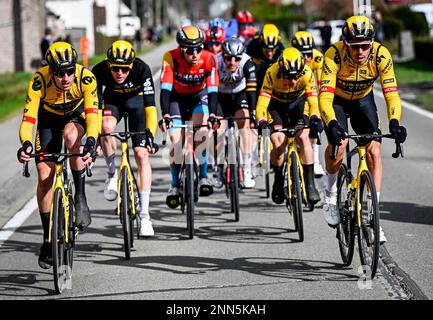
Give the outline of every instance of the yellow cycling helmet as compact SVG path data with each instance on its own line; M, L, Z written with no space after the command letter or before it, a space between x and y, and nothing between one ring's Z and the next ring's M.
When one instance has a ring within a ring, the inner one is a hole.
M348 18L345 23L342 29L342 33L344 38L347 42L356 42L370 40L374 39L375 32L374 28L370 21L370 19L364 16L353 16Z
M305 65L305 61L301 53L298 49L292 47L290 48L286 48L282 53L278 61L279 69L282 74L285 78L291 79L295 79L299 77L303 73Z
M202 31L196 26L188 25L190 26L185 26L183 27L177 32L176 39L180 47L189 48L194 48L199 47L203 45L204 37L204 35Z
M135 58L135 52L131 45L128 41L122 40L118 40L113 42L111 46L107 51L107 57L110 65L115 66L120 66L131 65Z
M312 53L314 46L314 41L312 36L311 33L304 31L300 31L295 33L293 38L291 42L293 47L294 47L303 53Z
M46 53L45 59L50 68L54 70L62 68L66 68L75 67L77 59L77 52L69 43L65 42L56 42L51 44Z
M277 46L281 38L279 33L279 29L273 24L265 24L262 29L262 31L260 37L261 42L263 47L267 49L275 49Z

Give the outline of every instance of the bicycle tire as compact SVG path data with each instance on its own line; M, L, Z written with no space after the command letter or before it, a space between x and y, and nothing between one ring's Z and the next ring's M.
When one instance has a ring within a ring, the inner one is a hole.
M292 196L291 201L293 209L295 229L298 233L299 238L299 242L304 242L303 217L303 205L302 201L303 197L302 193L301 186L300 172L296 155L293 151L290 156L291 158L291 168L292 185L291 183L292 189Z
M194 179L194 170L192 162L187 164L186 165L186 175L185 179L186 185L186 201L187 221L187 225L188 235L189 239L193 239L194 235Z
M134 174L134 172L131 172L133 180L132 181L132 182L134 194L135 217L134 217L136 228L136 233L138 241L140 239L141 219L140 215L139 214L141 207L141 202L139 194L138 186L136 178Z
M75 207L72 190L72 181L68 179L66 184L67 186L66 192L68 196L69 202L69 208L68 231L68 243L66 244L65 265L67 266L66 273L66 280L71 280L72 276L73 261L73 257L75 245L76 227L76 214Z
M231 209L235 216L235 221L238 222L239 220L239 187L238 180L239 182L238 167L236 164L230 164L230 193Z
M131 216L128 213L130 205L128 179L127 172L127 168L122 168L121 172L120 201L120 217L123 231L124 245L125 259L129 260L131 256L131 249L132 245L131 243L132 233L130 221L129 217Z
M347 166L343 163L340 167L337 179L337 206L339 213L341 222L337 227L337 236L340 254L344 265L348 266L352 263L355 243L355 229L354 212L350 202L352 201L350 193L349 184L350 183L348 173Z
M263 158L265 174L265 184L266 194L266 198L270 198L271 191L270 186L270 164L269 139L264 137L264 141L263 142L264 146L263 151Z
M64 239L64 210L62 198L63 192L61 188L56 188L54 192L53 204L52 217L51 240L52 250L53 272L55 290L56 294L60 294L63 290L65 285L66 277L66 267L64 263L65 259L64 252L65 254Z
M365 170L361 172L360 179L360 199L359 203L361 204L360 213L361 224L358 228L358 245L361 263L363 267L364 273L370 272L370 278L373 279L377 271L379 256L379 249L380 245L379 240L380 233L379 228L379 207L377 199L376 188L371 173ZM365 268L367 265L368 269Z

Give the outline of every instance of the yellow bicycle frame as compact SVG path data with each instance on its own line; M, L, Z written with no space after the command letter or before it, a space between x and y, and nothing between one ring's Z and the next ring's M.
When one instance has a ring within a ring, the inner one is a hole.
M68 243L69 241L69 232L68 228L69 224L69 211L70 209L69 198L66 194L64 187L62 178L63 174L63 163L55 163L55 181L53 190L51 203L50 214L49 233L48 242L51 243L51 236L53 220L54 195L58 188L62 189L62 198L64 210L64 217L65 223L64 227L65 231L65 242Z
M292 187L292 179L290 171L291 165L291 155L293 152L296 156L296 161L297 161L300 172L300 177L302 184L302 191L304 199L307 199L306 195L306 191L303 172L303 168L300 160L297 148L295 141L295 137L288 137L288 142L287 163L288 187L287 185L289 197L291 200L293 197L292 190L291 185Z
M135 199L133 179L130 165L127 157L128 147L128 142L126 141L121 141L121 149L122 153L121 158L121 162L118 176L117 187L118 194L117 201L117 215L120 216L120 204L121 184L122 174L121 176L122 169L126 167L128 176L129 185L132 204L131 205L132 212L133 218L136 214L135 205Z
M356 213L357 225L361 227L361 217L360 212L361 208L360 199L360 189L361 173L364 171L369 171L366 160L366 146L359 146L357 147L357 151L359 158L359 163L356 178L353 178L349 185L349 188L357 190L356 191Z

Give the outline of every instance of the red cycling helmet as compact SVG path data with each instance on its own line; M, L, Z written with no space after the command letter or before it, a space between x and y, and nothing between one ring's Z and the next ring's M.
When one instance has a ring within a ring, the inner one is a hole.
M236 15L236 19L239 25L240 24L252 24L253 22L253 18L252 14L248 11L239 11Z
M214 26L206 30L205 38L205 42L207 43L212 42L217 42L222 44L225 40L226 39L225 35L225 31L222 27L218 26Z

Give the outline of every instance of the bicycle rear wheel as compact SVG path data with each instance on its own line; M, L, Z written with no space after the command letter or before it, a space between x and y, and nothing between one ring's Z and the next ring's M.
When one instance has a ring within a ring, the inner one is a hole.
M360 176L360 215L361 224L358 228L358 244L361 263L364 271L368 276L369 271L371 279L373 279L377 271L379 255L379 245L380 247L379 238L379 209L375 185L371 173L367 171L363 171Z
M290 155L291 159L291 169L290 167L291 172L292 184L291 183L292 191L292 197L291 202L293 210L294 217L295 229L298 233L299 238L299 242L304 242L303 217L302 194L301 185L300 172L296 156L296 155L293 151Z
M132 204L130 200L129 193L129 184L127 170L126 168L122 168L121 173L120 199L120 218L123 230L124 245L124 249L125 255L126 260L129 260L131 255L132 241L133 237L132 232L132 219L129 211Z
M186 201L187 221L187 227L189 239L193 239L194 235L194 190L195 192L194 183L194 168L192 163L186 164L185 181Z
M337 206L341 221L337 228L337 236L340 254L343 262L345 266L349 266L351 264L353 257L355 241L354 214L351 203L352 199L352 195L349 186L350 182L346 165L342 164L339 171L337 181Z
M66 281L66 277L65 254L64 231L64 215L63 192L61 188L56 188L54 192L53 205L52 217L51 240L52 249L53 271L55 290L56 294L61 294L65 286Z

